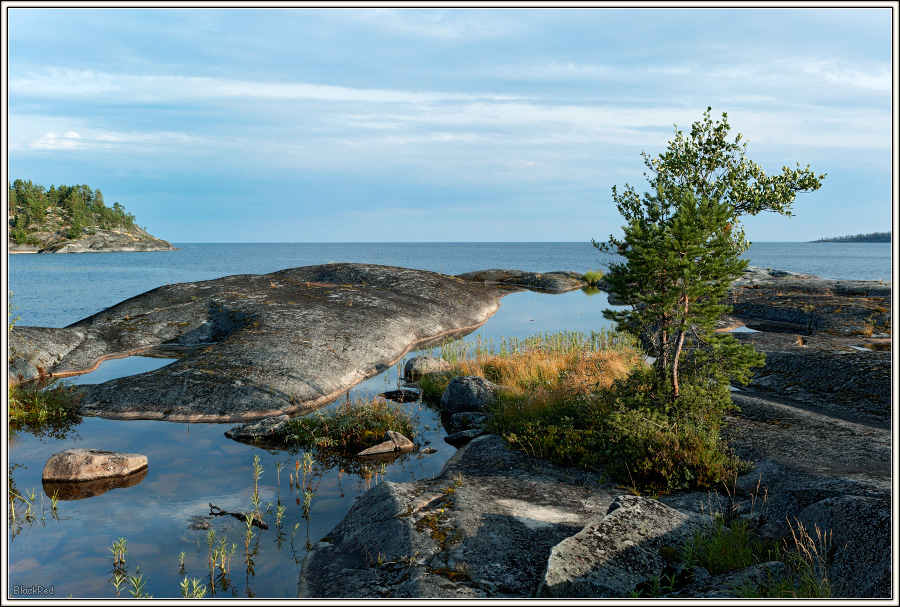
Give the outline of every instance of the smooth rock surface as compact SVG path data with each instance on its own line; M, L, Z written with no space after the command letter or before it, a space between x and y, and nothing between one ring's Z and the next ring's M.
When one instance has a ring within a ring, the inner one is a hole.
M441 397L441 408L443 412L452 414L466 412L484 412L489 406L498 402L499 386L482 377L476 376L460 376L451 380Z
M148 467L148 458L144 455L128 453L123 453L94 449L69 449L53 455L49 458L44 468L42 477L43 481L90 481L112 477L121 477L130 475Z
M208 281L163 286L125 301L68 327L69 335L82 334L80 341L45 371L56 376L85 372L104 359L151 349L181 352L182 359L157 370L88 387L81 404L83 414L119 419L163 419L171 421L238 421L311 410L330 402L361 381L389 368L411 349L470 332L485 322L499 307L496 290L437 273L365 264L330 264L284 270L266 275L236 275ZM33 348L22 353L24 360L51 359L61 340L57 335L48 336L49 344L31 334Z

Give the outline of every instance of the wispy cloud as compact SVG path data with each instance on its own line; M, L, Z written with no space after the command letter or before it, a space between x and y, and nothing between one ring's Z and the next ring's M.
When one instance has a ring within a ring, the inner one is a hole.
M69 131L63 134L59 134L54 132L47 132L33 140L29 144L30 149L45 150L68 149L74 149L80 147L82 143L82 138L76 131Z

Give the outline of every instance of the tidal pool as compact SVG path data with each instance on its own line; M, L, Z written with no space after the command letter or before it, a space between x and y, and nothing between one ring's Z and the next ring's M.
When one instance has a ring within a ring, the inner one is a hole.
M407 482L434 477L457 449L447 444L438 413L419 404L408 403L418 421L417 444L438 449L433 454L409 453L384 466L369 464L375 475L367 480L358 474L315 461L309 475L312 497L308 510L304 506L306 491L291 486L291 474L303 473L304 452L276 452L226 439L223 433L235 423L219 424L85 418L72 427L41 436L22 431L8 437L10 474L16 492L36 495L32 521L23 519L24 507L17 502L17 520L8 520L8 587L12 597L35 596L28 590L38 586L51 592L39 598L115 598L113 544L125 538L125 572L144 581L143 591L157 599L181 597L180 584L185 577L199 579L215 597L294 598L299 569L307 550L342 520L358 495L382 481ZM465 338L499 341L502 337L525 338L537 333L564 331L594 332L611 325L601 315L607 305L605 293L589 297L577 291L559 295L515 293L503 297L501 308L481 329ZM110 489L92 497L58 502L55 512L42 488L42 469L50 455L76 446L143 454L150 460L146 475L135 484ZM211 516L210 504L231 513L253 511L254 457L262 469L257 486L268 529L252 528L249 563L246 554L246 523L230 516ZM398 386L398 366L353 388L345 398L371 397ZM211 583L209 560L214 550L226 549L227 575L216 569ZM123 358L121 374L135 373L135 362ZM128 580L120 586L118 597L132 598Z

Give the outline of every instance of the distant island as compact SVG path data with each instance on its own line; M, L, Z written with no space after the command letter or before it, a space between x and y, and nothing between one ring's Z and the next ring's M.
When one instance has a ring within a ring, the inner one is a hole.
M9 230L8 253L60 253L138 251L161 251L178 250L169 243L152 236L136 224L136 219L118 201L107 207L99 188L95 190L86 185L52 186L48 189L35 183L18 179L8 186L8 222Z
M891 242L891 232L875 232L873 233L861 234L827 238L823 238L812 242L859 242L870 243Z

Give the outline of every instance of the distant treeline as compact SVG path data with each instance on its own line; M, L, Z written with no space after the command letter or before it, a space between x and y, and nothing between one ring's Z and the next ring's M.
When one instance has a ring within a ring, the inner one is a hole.
M10 238L18 244L39 244L34 232L64 230L69 238L79 238L84 230L122 228L132 228L136 218L116 201L111 207L106 205L100 189L92 190L88 185L52 186L48 189L41 185L17 179L8 188L9 213L15 217L10 221Z
M828 238L823 238L814 242L891 242L891 232L876 232L874 233L851 235Z

